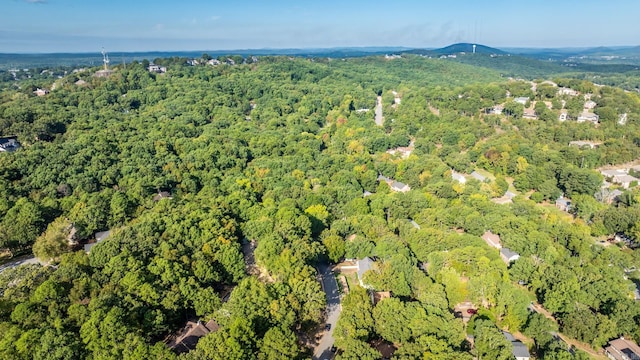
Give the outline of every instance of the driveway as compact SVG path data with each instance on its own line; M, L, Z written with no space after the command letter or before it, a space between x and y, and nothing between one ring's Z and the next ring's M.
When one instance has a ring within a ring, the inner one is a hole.
M331 325L330 331L325 331L320 341L314 351L312 360L320 360L331 359L335 355L331 351L334 341L332 334L340 314L341 309L340 302L340 296L338 290L338 286L333 273L329 264L320 264L318 268L320 278L323 289L326 295L327 305L326 323Z
M377 102L375 112L375 122L377 126L383 126L383 113L382 98L383 97L379 96L377 98Z
M40 263L38 259L37 259L32 255L24 255L26 256L21 256L14 259L4 264L0 265L0 273L7 269L12 268L23 265Z

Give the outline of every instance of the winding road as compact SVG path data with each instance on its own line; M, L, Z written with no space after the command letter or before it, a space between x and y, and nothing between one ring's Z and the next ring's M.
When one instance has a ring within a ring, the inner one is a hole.
M334 353L330 351L334 343L333 332L341 311L340 300L340 295L338 291L338 285L334 275L329 264L319 264L318 270L321 283L327 299L326 324L330 324L330 329L324 333L314 352L312 360L318 360L333 359Z

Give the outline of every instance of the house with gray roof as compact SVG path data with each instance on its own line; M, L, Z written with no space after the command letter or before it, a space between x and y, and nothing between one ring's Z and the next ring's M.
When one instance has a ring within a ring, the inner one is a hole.
M12 152L16 150L21 146L19 142L17 141L16 137L3 137L1 138L0 139L0 152Z
M561 197L557 199L555 203L556 207L562 211L563 211L567 212L571 210L571 200L563 197L561 195Z
M523 104L521 105L526 105L526 104L529 100L529 98L527 97L518 97L513 100L517 103Z
M507 265L514 261L518 260L521 256L516 252L504 247L500 249L500 256L501 258Z
M587 122L591 122L597 124L599 121L599 117L597 114L589 112L583 112L578 116L577 121L578 123Z
M513 348L512 353L516 360L530 360L531 356L526 345L520 341L515 339L515 337L511 334L509 332L503 331L503 334L507 340L507 341L511 342Z
M357 261L356 263L358 280L360 285L365 288L371 288L371 286L363 282L364 276L364 274L368 271L372 270L373 267L375 263L371 258L367 257L364 257L366 258Z
M411 189L410 188L408 185L401 182L396 181L392 181L390 185L391 189L392 190L398 192L407 192Z
M390 187L392 191L399 192L406 192L410 190L410 188L408 185L401 182L396 181L390 178L384 176L380 174L377 179L379 180L377 181L385 181Z

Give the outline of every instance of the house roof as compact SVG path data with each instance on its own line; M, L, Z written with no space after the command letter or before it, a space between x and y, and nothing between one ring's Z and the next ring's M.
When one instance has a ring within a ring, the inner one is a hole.
M623 183L630 183L634 181L636 181L640 180L630 175L625 174L623 175L616 175L614 178L614 182Z
M530 354L526 345L519 341L512 341L513 350L512 353L516 358L529 358Z
M634 359L634 354L636 359L640 357L640 347L634 342L621 337L621 338L614 340L610 341L606 351L614 357L612 358L623 360L630 359Z
M616 169L613 169L609 170L601 170L600 172L603 176L610 177L621 175L625 175L626 173L622 170Z
M11 151L15 150L20 147L20 143L16 140L16 137L4 137L0 138L0 150L5 151Z
M159 201L166 198L169 199L171 199L172 198L170 193L166 191L161 191L163 192L159 192L153 197L153 201Z
M506 339L511 342L514 341L516 341L515 337L510 333L506 331L502 331L503 334Z
M519 258L520 256L518 253L507 248L501 248L500 250L501 256L502 254L505 258L510 259L515 258L513 257Z
M402 190L408 187L406 184L397 181L393 181L391 184L391 187L395 190Z
M501 247L500 235L494 234L490 231L487 231L482 235L482 239L489 244L489 245L497 248Z
M199 321L197 322L189 321L178 336L167 344L168 346L178 353L187 352L195 348L200 338L211 332L217 331L219 327L217 323L213 320L211 320L205 324Z
M94 236L97 242L100 242L104 240L110 236L110 230L106 230L108 231L96 232Z
M367 257L364 257L366 258L357 261L357 268L358 266L357 274L358 276L362 281L364 273L372 269L374 262L371 258Z

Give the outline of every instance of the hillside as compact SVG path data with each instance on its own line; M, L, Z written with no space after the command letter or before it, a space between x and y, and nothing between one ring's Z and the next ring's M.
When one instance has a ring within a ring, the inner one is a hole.
M466 56L447 61L408 54L400 58L373 57L338 59L264 56L249 64L190 65L176 57L157 59L167 72L154 73L141 62L114 66L110 77L95 77L96 67L67 75L9 79L0 86L0 145L16 140L23 146L0 151L0 257L33 253L44 262L0 269L0 359L161 359L165 360L300 359L336 357L340 359L380 359L383 351L393 358L509 359L514 345L540 358L583 360L586 355L551 336L556 331L592 354L614 338L640 339L640 302L632 300L640 254L637 248L640 208L636 184L604 183L599 166L630 163L640 158L640 96L578 79L554 79L558 85L576 90L574 96L559 94L554 84L509 80L487 67L462 63ZM586 104L584 94L590 94L598 124L576 121ZM627 237L616 244L601 240L623 232ZM503 329L517 335L524 343L507 341ZM474 54L471 59L493 60L490 55ZM543 314L530 311L532 300Z

